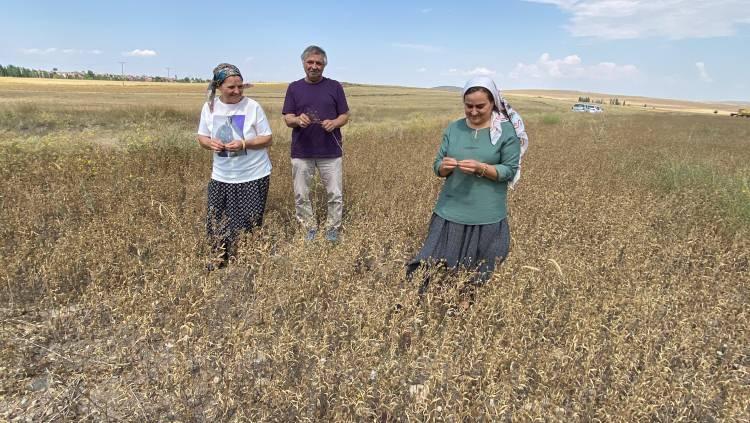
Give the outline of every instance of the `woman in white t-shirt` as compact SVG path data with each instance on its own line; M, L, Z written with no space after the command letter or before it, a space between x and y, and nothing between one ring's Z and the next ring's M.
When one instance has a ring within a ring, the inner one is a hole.
M198 142L204 148L213 152L213 165L211 179L208 185L207 218L207 232L217 257L208 264L208 270L224 267L233 253L234 242L240 233L262 225L272 168L267 148L272 144L272 133L264 111L257 102L243 95L243 79L238 67L223 62L214 69L207 100L202 110L198 132ZM221 95L216 98L217 89Z

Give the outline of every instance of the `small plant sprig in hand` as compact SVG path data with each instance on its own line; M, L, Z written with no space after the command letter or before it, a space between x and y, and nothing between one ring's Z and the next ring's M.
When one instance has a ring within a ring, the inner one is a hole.
M297 116L297 125L302 128L306 128L313 124L319 124L325 131L330 133L338 127L335 122L331 119L327 119L321 120L320 119L315 111L311 111L307 113L302 113Z
M447 176L457 168L464 174L472 174L480 178L486 177L488 171L489 165L472 159L461 160L459 161L451 157L444 157L441 163L440 170L441 176Z

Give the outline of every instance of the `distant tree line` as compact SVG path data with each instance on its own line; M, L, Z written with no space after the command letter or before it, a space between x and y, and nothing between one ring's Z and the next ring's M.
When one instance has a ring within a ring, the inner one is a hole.
M602 104L605 102L601 99L593 99L593 100L589 97L588 96L584 97L583 96L579 96L578 100L579 102L592 103Z
M59 71L56 67L51 71L32 69L11 65L0 65L0 76L7 77L36 78L61 79L103 80L118 81L136 81L159 82L179 82L183 83L198 82L209 82L205 79L185 77L180 79L176 76L169 78L158 76L153 77L149 76L140 76L113 74L108 73L102 74L97 74L90 70L86 71Z
M591 103L604 104L604 100L602 99L595 99L593 100L589 97L579 96L578 101L580 102ZM612 105L620 105L624 106L626 105L626 101L624 100L620 101L619 98L610 98L609 100L609 104Z

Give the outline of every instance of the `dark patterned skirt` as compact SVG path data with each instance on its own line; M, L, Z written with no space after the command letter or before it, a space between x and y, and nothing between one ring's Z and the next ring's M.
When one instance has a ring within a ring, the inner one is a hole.
M508 254L510 243L510 232L507 218L497 223L484 225L465 225L448 221L433 213L427 236L423 246L419 252L407 265L407 278L411 278L413 272L423 265L429 267L438 266L453 270L465 269L476 272L472 282L482 284L489 280L497 264L502 263ZM427 277L420 289L420 293L424 292L429 282Z
M215 251L222 249L228 257L238 235L243 231L249 231L262 225L263 218L270 182L270 175L259 179L243 183L225 183L211 179L208 185L207 195L208 201L206 225L208 237Z

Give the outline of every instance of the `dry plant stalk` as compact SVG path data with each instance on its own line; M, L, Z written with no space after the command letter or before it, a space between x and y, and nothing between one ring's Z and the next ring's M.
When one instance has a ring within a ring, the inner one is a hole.
M444 125L462 112L455 93L347 86L353 107L352 124L345 129L345 233L340 245L304 244L295 224L288 155L289 132L274 120L273 173L264 228L242 239L238 258L227 269L206 274L203 267L210 251L204 237L205 193L211 158L193 142L203 87L181 87L179 106L171 87L140 96L109 85L18 90L0 85L0 249L0 420L351 421L463 420L746 421L750 415L750 314L747 166L750 161L749 123L717 117L621 112L594 117L565 114L566 104L523 99L514 104L524 115L533 141L519 189L511 193L512 253L469 310L451 314L467 274L449 275L431 287L423 303L416 302L417 282L405 282L403 264L421 244L441 182L430 171ZM279 116L282 86L251 88L270 116ZM320 220L324 218L325 192L319 186L314 195Z

